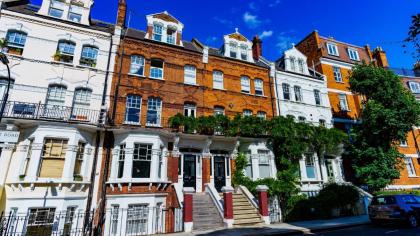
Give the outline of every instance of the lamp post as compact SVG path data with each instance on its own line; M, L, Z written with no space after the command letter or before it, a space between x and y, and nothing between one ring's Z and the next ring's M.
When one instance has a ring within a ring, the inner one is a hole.
M7 86L6 91L2 99L2 101L0 111L0 124L3 117L4 110L8 99L11 82L11 78L9 65L9 61L7 57L4 53L0 52L0 61L6 66L8 74L8 82Z

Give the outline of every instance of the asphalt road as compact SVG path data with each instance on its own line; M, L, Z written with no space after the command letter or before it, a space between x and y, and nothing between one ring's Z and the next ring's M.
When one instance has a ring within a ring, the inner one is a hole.
M420 227L416 228L410 228L402 226L395 225L377 226L369 225L365 225L367 226L362 226L344 229L339 230L335 230L315 233L311 235L326 236L331 236L335 235L342 236L384 236L382 235L391 236L420 236Z

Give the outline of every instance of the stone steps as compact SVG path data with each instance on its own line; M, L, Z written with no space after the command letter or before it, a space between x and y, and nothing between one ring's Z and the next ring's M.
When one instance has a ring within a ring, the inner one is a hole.
M233 204L234 222L234 226L236 227L247 226L258 226L263 224L263 222L257 210L242 193L237 193L233 194Z
M193 195L193 230L202 230L218 228L223 228L223 220L220 215L210 196L206 193L198 193Z

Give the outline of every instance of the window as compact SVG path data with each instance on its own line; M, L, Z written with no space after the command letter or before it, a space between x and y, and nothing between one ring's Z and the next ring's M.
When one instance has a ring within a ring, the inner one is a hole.
M49 16L51 16L57 18L62 18L65 6L65 3L61 1L56 0L52 0L51 3L49 10Z
M167 43L171 44L175 44L176 42L176 29L168 28L167 31Z
M74 53L76 44L70 41L61 40L58 44L57 52L54 56L55 61L65 62L68 63L72 63L73 61Z
M47 94L47 99L46 104L47 102L47 107L52 108L50 107L59 106L63 106L65 101L66 90L67 88L63 85L54 84L49 86Z
M225 114L224 107L219 106L215 106L214 109L214 114L215 116L219 115L223 115Z
M98 48L91 46L83 46L82 53L80 61L80 64L84 66L95 67L96 67L97 59L99 50L98 49Z
M134 55L132 56L131 57L130 74L133 74L142 76L144 75L145 61L144 57L135 55Z
M269 151L267 150L258 150L259 171L259 178L270 178L271 176L270 166L269 157Z
M224 89L224 82L223 73L220 71L213 71L213 88L218 89Z
M25 46L27 35L26 33L19 31L13 30L9 30L11 31L8 31L6 36L7 46L7 52L11 54L20 55L22 55L24 46Z
M147 121L147 125L150 126L160 126L161 124L161 115L162 105L162 101L160 98L154 97L149 97L148 100Z
M159 59L153 59L151 60L150 77L152 78L159 79L163 79L163 61Z
M42 229L42 233L46 235L51 235L53 231L53 227L55 214L55 208L32 208L30 209L29 210L28 221L26 231L26 235L39 235L39 229Z
M72 119L82 120L86 120L88 119L90 114L89 110L92 91L91 89L87 88L77 88L75 91L74 96L72 112Z
M44 178L61 178L63 171L65 158L67 150L67 145L68 141L63 139L45 139L44 143L41 158L42 156L41 166L39 170L39 177Z
M133 235L145 235L148 233L147 228L149 208L145 205L129 205L128 210L127 208L126 231L126 235L130 236Z
M303 100L301 87L299 86L294 86L295 100L298 102L302 102Z
M337 45L331 43L327 43L328 54L336 56L339 56Z
M299 58L298 63L299 72L303 74L304 72L304 63L302 59L300 59Z
M349 58L352 60L358 61L360 60L359 57L358 51L355 49L351 49L350 47L348 50Z
M252 159L250 151L246 151L245 154L247 161L247 163L245 169L245 175L250 178L254 177L253 176L252 163Z
M137 142L134 146L133 161L132 178L150 178L150 172L152 153L152 145L148 144L138 144Z
M111 235L116 235L118 234L118 230L119 214L119 205L115 204L117 205L111 205Z
M24 162L23 166L21 167L19 175L22 176L26 176L29 168L32 152L33 142L32 138L30 141L29 139L29 143L27 147L27 151Z
M8 79L4 79L0 78L0 101L3 100L7 89L8 83ZM9 96L10 94L10 90L11 90L14 83L13 79L11 82L10 80L11 84L9 91Z
M127 144L123 144L119 146L118 161L118 167L117 178L122 178L124 173L125 153L126 145Z
M413 94L414 93L420 93L420 84L417 82L409 81L411 82L408 82L409 87Z
M306 122L306 118L302 116L299 116L298 118L299 122L303 122L302 123Z
M315 163L314 156L312 154L308 154L305 159L306 175L308 179L315 179L316 177Z
M230 57L235 58L237 58L237 44L232 42L229 44L230 50Z
M296 61L294 57L290 57L290 66L292 71L296 71L296 64L295 63Z
M196 105L191 103L186 103L184 106L184 116L189 117L196 117Z
M317 105L321 105L321 98L320 91L316 89L314 91L315 104Z
M403 147L407 147L408 145L407 140L401 140L400 142L400 146Z
M82 167L84 159L85 148L86 144L82 142L79 142L77 148L76 156L76 160L74 170L74 176L82 176Z
M241 59L244 60L248 60L248 49L246 45L241 45L240 49L241 51Z
M264 93L263 92L263 81L260 79L255 79L254 82L255 90L255 94L257 95L261 95L261 97Z
M283 83L282 86L283 94L283 98L286 100L290 100L290 85L288 84Z
M326 127L326 121L323 119L319 119L319 126L324 127Z
M416 175L415 166L414 168L413 162L411 157L406 157L405 160L406 167L408 172L408 176L411 177L415 177Z
M70 5L68 17L68 20L70 20L74 22L80 23L81 21L83 9L82 7L74 5Z
M266 112L262 111L258 111L257 113L257 117L261 118L262 119L266 119Z
M191 65L186 65L184 68L184 83L189 84L196 84L196 67Z
M340 104L340 109L344 111L348 111L349 110L348 107L347 98L345 94L339 94L339 99L340 103L339 106Z
M141 104L142 100L141 96L135 95L128 95L126 101L125 121L125 123L134 124L140 124L140 120Z
M252 111L248 109L244 109L246 110L243 110L243 115L244 117L248 117L253 115Z
M333 70L334 78L336 82L343 82L342 77L341 71L340 67L335 67L334 65Z
M242 76L241 79L241 91L242 93L246 93L249 94L250 92L250 79L248 77L244 76Z
M154 24L153 27L153 40L160 41L162 41L163 26L159 24Z
M74 220L78 221L77 220L79 216L76 215L76 211L77 207L73 206L70 206L69 208L68 206L65 212L64 224L63 235L71 235L72 231L72 225ZM76 217L77 219L75 219Z

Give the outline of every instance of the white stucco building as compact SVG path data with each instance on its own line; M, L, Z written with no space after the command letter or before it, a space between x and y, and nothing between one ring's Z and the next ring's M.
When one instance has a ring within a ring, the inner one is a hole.
M24 1L0 2L0 39L5 39L6 43L1 46L10 60L12 86L2 122L2 130L6 124L8 129L20 132L18 142L14 144L2 143L0 162L2 173L0 177L0 211L35 214L56 214L61 211L69 211L73 212L84 211L88 205L89 189L94 188L91 196L95 196L98 186L93 186L93 180L99 177L98 169L101 155L101 138L100 126L105 122L114 62L114 57L119 41L119 29L110 24L90 19L90 12L93 0L69 1L43 0L41 7L29 4ZM4 66L0 64L0 98L4 94L7 81L7 72ZM98 167L92 176L92 168Z
M275 85L274 87L276 99L277 114L281 116L292 116L297 121L310 123L316 126L320 125L328 128L332 128L332 114L327 91L327 82L325 76L315 72L307 66L307 57L294 47L285 51L283 57L276 61ZM301 188L302 192L312 195L319 191L323 184L333 181L338 182L343 181L341 157L327 156L321 159L315 155L307 155L300 161L301 177Z

